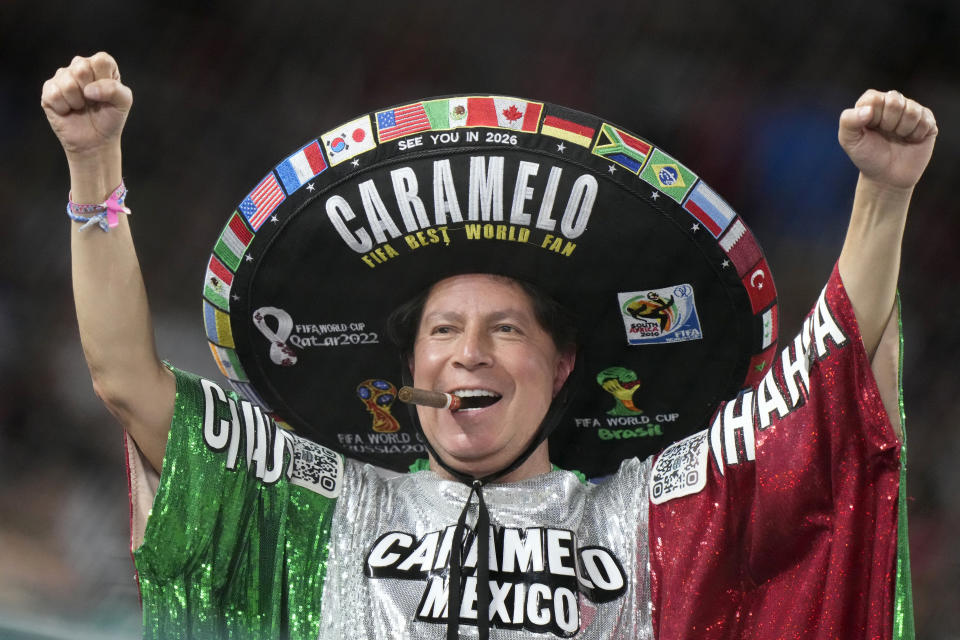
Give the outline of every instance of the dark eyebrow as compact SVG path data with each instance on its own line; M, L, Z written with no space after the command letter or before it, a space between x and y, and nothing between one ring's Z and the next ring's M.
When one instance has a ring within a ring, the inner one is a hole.
M536 322L535 318L529 313L517 308L508 308L500 310L494 311L485 316L485 320L489 322L497 322L506 319L513 319ZM434 311L426 314L421 318L421 323L432 321L443 321L447 320L462 321L464 317L461 312L453 310L446 311Z
M428 313L425 312L422 317L425 319L430 317L439 316L445 318L451 317L454 318L458 318L462 317L462 313L456 310L438 310L436 311L432 311Z
M518 309L510 308L494 312L489 315L488 319L494 322L505 319L515 319L529 321L535 321L534 317L531 314Z

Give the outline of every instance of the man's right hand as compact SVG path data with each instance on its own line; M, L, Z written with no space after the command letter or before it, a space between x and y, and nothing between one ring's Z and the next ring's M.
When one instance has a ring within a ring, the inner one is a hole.
M121 83L119 69L113 57L103 51L88 57L75 56L69 66L60 68L43 86L41 103L52 129L60 141L70 163L103 160L119 151L121 133L133 100L131 90Z
M74 298L81 341L95 391L136 443L155 470L161 469L175 401L175 380L157 356L148 303L127 217L120 216L119 224L107 234L95 229L80 233L75 223L65 222L70 228ZM121 83L117 64L109 54L101 52L89 57L75 57L67 67L61 68L43 85L41 105L66 154L70 172L70 197L74 203L98 204L104 202L122 181L121 134L132 104L132 91Z

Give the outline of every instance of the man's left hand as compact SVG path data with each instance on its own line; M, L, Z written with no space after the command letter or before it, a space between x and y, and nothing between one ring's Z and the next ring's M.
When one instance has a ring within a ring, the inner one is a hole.
M841 145L863 176L878 185L898 189L912 189L923 173L930 159L938 130L932 111L895 90L880 92L870 88L857 101L855 107L843 111L840 117L838 138Z

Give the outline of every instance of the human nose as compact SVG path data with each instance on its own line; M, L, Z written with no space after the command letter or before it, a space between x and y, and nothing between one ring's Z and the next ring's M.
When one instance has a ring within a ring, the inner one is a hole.
M482 331L474 329L463 331L453 365L470 370L491 365L493 361L490 340Z

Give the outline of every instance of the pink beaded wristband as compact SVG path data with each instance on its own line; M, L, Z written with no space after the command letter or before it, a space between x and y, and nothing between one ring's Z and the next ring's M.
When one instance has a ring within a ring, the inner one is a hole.
M97 204L77 204L72 201L72 194L68 195L68 203L65 211L72 221L84 223L78 231L82 231L93 224L99 225L102 230L106 232L119 225L119 213L130 214L130 209L123 204L128 192L122 180L119 185L103 203Z

